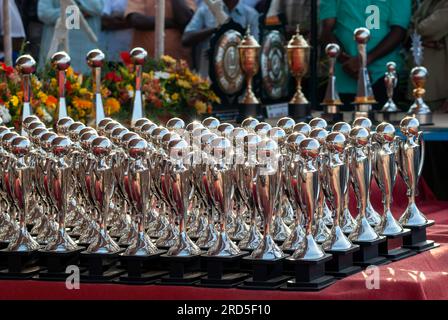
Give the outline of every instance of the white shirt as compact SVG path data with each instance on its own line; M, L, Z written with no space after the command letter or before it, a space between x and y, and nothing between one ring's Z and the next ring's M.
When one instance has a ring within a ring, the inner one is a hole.
M16 5L14 0L9 0L10 21L11 23L11 37L14 38L25 38L25 31L21 17L18 9ZM3 0L0 0L0 33L3 37Z

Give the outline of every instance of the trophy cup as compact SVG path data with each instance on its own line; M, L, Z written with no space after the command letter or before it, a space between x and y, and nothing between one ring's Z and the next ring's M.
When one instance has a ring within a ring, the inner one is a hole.
M53 67L57 73L59 95L58 114L57 120L68 116L65 95L66 71L70 67L71 59L69 55L65 52L60 51L54 54L51 59L51 63Z
M373 118L372 111L372 105L377 103L374 97L373 90L371 84L369 73L367 67L367 44L370 39L370 31L366 28L359 28L354 31L354 39L357 43L360 62L360 68L358 78L357 89L357 93L355 99L353 103L355 106L354 119L361 117Z
M35 72L36 68L36 61L29 55L23 55L18 58L16 62L16 68L19 73L21 77L23 90L23 102L22 117L22 121L31 115L31 109L30 102L32 89L31 86L31 75ZM23 126L22 128L22 135L26 135Z
M387 237L388 241L381 244L379 249L381 255L392 261L400 260L415 254L412 250L401 248L389 249L389 240L396 239L400 239L410 234L410 230L402 227L395 219L391 211L392 197L392 192L395 184L397 173L397 161L396 157L399 151L399 146L398 139L395 138L395 129L393 125L384 122L377 126L374 136L374 150L375 154L374 159L374 175L382 194L382 200L384 208L381 224L378 227L379 234Z
M337 278L345 277L360 271L362 268L353 266L353 253L359 250L359 245L353 245L344 233L340 224L340 218L343 214L345 197L349 182L349 164L350 160L346 155L346 138L342 133L334 132L328 135L325 142L326 149L328 153L325 157L322 168L323 182L322 186L328 200L333 211L333 224L329 238L322 244L322 248L327 252L332 254L333 259L326 264L327 274L333 275Z
M297 25L296 34L291 39L286 47L289 69L296 82L296 88L295 93L292 99L289 103L289 114L295 121L308 121L311 117L311 110L309 102L302 91L302 79L308 71L309 65L309 57L311 48L300 33L299 25Z
M28 158L31 148L31 143L27 138L20 136L15 136L7 148L11 150L14 157L9 159L11 160L5 164L9 166L8 172L2 174L7 174L6 187L9 188L14 204L18 210L19 227L16 234L6 249L0 252L6 257L7 263L7 270L0 272L0 277L5 278L18 278L16 279L30 278L40 271L40 267L36 265L37 261L37 251L40 247L38 243L32 238L27 229L26 217L29 215L30 205L30 196L34 186L33 173L35 169L32 165L32 161Z
M313 229L314 239L320 244L326 241L330 236L330 230L327 225L333 225L332 217L332 213L327 206L324 192L323 191L319 193L319 198L316 207L315 217L313 220ZM320 146L320 153L318 159L317 157L316 166L321 175L319 177L320 181L320 185L322 186L324 177L323 176L323 160L324 154L328 151L324 149L326 146L325 142L329 132L324 129L320 128L314 128L310 133L309 138L315 139L319 142ZM326 222L325 220L331 220L331 223ZM325 207L328 210L324 210Z
M81 275L81 281L108 281L121 275L125 271L107 267L117 260L119 254L122 250L109 235L107 227L108 218L112 196L114 192L115 186L113 171L111 165L110 156L112 149L112 144L110 140L104 137L96 137L91 144L91 151L94 157L91 166L91 173L89 184L89 188L90 196L93 201L96 212L98 217L97 221L99 229L94 240L86 250L80 254L87 262L87 269L86 273Z
M227 138L219 137L212 141L211 145L214 164L210 166L206 176L207 181L207 185L210 191L214 205L218 212L219 220L218 238L214 245L202 256L207 265L208 276L201 279L201 284L208 286L232 287L242 282L248 275L243 273L231 272L240 269L240 259L248 254L245 252L241 252L237 245L229 238L226 229L227 217L231 214L232 208L232 201L235 189L233 181L234 177L234 165L233 161L234 153L232 144Z
M257 117L261 115L261 106L260 102L253 92L252 85L252 80L259 70L259 60L260 46L255 38L250 34L250 28L248 28L246 33L238 48L241 69L245 75L246 81L246 89L244 95L240 99L240 118L243 119L250 116Z
M379 257L378 247L380 243L385 242L386 238L377 234L366 218L367 202L370 188L372 173L372 156L370 142L370 134L368 130L362 127L356 127L351 130L349 135L351 144L349 151L350 155L350 174L357 201L358 215L356 219L357 223L354 231L350 234L349 239L355 244L360 245L360 251L356 252L354 258L355 264L364 267L371 265L379 265L389 262L383 257Z
M347 235L351 234L355 228L356 222L349 210L349 205L350 185L348 185L344 193L343 212L341 216L341 220L340 223L342 231ZM350 132L352 128L348 123L342 122L337 122L332 128L332 132L337 132L342 133L347 140L348 140ZM348 152L345 152L345 156L348 160L350 156Z
M303 243L305 236L305 231L303 227L303 215L299 204L301 200L298 193L298 181L301 167L303 163L303 160L300 155L300 143L307 137L300 133L294 132L288 136L287 141L286 141L288 150L287 155L290 159L287 159L287 166L285 172L285 177L284 182L286 193L295 213L295 219L291 229L291 233L282 246L283 251L291 255Z
M394 90L396 87L398 83L398 78L396 70L396 63L394 62L388 62L386 66L387 70L384 80L387 92L388 100L381 110L383 112L393 113L394 112L398 112L398 109L393 99L394 94Z
M415 117L419 121L420 125L429 125L433 124L432 113L429 107L423 99L426 91L425 89L426 79L428 75L427 69L421 66L417 66L411 70L411 80L414 87L413 94L415 100L413 104L408 111L408 115Z
M280 166L281 164L281 173L282 185L280 189L278 198L275 206L275 210L274 219L272 223L272 236L274 240L280 245L290 236L291 232L288 226L284 223L283 216L282 207L285 196L285 185L283 182L285 178L284 173L287 165L285 157L282 156ZM286 134L284 130L278 127L274 127L268 131L267 136L275 141L279 146L281 154L285 146Z
M95 123L98 127L98 125L105 117L104 109L102 100L101 89L101 70L104 64L105 60L105 56L103 52L98 49L94 49L88 53L86 58L88 66L92 69L93 77L94 81L95 103Z
M131 121L131 125L134 125L136 120L143 117L143 102L141 90L142 84L142 69L147 57L147 52L142 48L137 47L131 50L130 54L132 62L135 66L136 79L135 82L135 90L133 111Z
M274 241L271 231L271 225L275 207L282 183L280 170L281 158L279 152L277 143L271 139L265 139L258 143L257 148L258 163L256 165L256 172L253 181L255 192L253 193L254 199L263 218L264 227L263 232L263 238L258 247L252 252L250 256L242 259L252 264L252 277L245 281L241 286L244 288L268 288L272 289L280 287L288 278L282 275L283 261L286 256Z
M262 236L257 224L257 213L259 213L258 205L255 199L255 189L254 180L256 173L257 156L256 151L257 145L261 142L261 138L257 135L253 133L249 133L244 139L244 147L245 163L236 163L236 175L237 179L236 184L237 189L248 209L250 214L250 224L248 232L244 238L240 240L238 245L241 250L248 251L253 251L259 246L262 240Z
M74 177L73 172L75 169L72 164L67 162L67 157L72 150L72 144L71 140L65 137L56 137L52 142L52 152L54 159L47 161L47 171L49 182L48 186L52 200L57 210L57 223L58 227L56 235L47 245L44 249L40 251L41 256L45 258L47 270L39 274L40 278L65 279L68 275L65 271L67 266L71 264L77 264L80 252L85 249L79 247L68 234L65 225L65 220L69 205L69 199L73 196L75 183L73 179Z
M167 273L160 271L148 271L144 264L152 264L156 263L163 251L159 250L152 242L150 238L145 232L145 218L149 207L147 202L150 197L151 187L151 182L150 169L147 164L147 159L146 159L148 148L147 142L139 137L130 141L127 146L127 150L131 160L130 160L126 191L128 192L132 205L133 218L137 227L137 233L130 246L121 255L122 261L126 261L127 270L127 274L120 277L120 282L136 283L151 283Z
M370 200L370 187L368 191L367 200L366 217L368 222L374 227L378 227L381 222L381 216L373 207ZM370 133L372 133L372 122L369 118L363 117L359 117L354 120L352 126L353 128L357 127L361 127L367 129L367 131L371 134L370 136L370 141L368 145L369 146L371 146L372 141L371 140L373 135ZM374 170L374 167L372 163L372 170ZM368 150L365 151L368 152Z
M329 60L328 78L328 82L326 91L324 99L321 104L324 110L322 117L329 122L333 124L343 120L343 114L340 112L339 107L344 104L340 100L336 85L335 66L336 60L340 52L340 46L334 43L326 45L325 51Z
M163 186L166 190L165 195L170 203L178 221L179 227L179 233L176 243L161 257L166 260L170 267L170 273L162 278L162 283L171 284L192 284L198 281L204 274L198 271L200 266L200 258L201 250L188 236L185 224L187 219L187 210L194 191L191 181L191 159L189 156L189 146L185 140L179 139L175 139L170 142L168 148L168 157L167 164L164 169L164 175L162 179Z
M313 233L313 222L317 206L320 196L318 195L322 192L320 174L317 168L317 164L320 153L320 143L315 138L306 138L299 145L300 154L303 160L303 164L298 168L299 172L296 174L298 178L295 188L299 200L299 204L306 220L305 237L291 257L287 258L286 261L294 266L294 279L288 281L286 286L282 289L289 290L319 290L332 284L336 280L331 276L325 276L325 263L332 258L331 254L326 254L314 238Z
M407 186L408 205L405 211L398 221L402 226L411 230L411 235L404 237L403 242L403 247L413 250L417 252L421 252L432 249L440 245L426 239L426 228L434 225L434 221L428 220L422 212L418 208L415 202L415 198L418 192L418 181L422 171L423 167L425 151L423 136L423 132L419 131L419 122L417 118L407 117L400 122L400 129L406 139L400 142L399 157L399 170L401 175Z

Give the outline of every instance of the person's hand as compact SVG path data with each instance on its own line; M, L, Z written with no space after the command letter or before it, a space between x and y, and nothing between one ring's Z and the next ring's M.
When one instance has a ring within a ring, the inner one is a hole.
M343 70L350 76L355 79L357 79L359 74L360 64L360 60L358 56L354 56L356 57L351 57L346 60L342 65Z

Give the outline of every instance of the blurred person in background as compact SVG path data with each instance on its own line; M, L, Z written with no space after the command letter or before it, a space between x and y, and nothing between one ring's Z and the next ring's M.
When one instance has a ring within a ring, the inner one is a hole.
M210 40L214 33L219 29L215 18L205 3L202 3L185 29L182 39L182 43L186 46L195 47L198 51L197 60L195 63L196 69L201 76L208 77L209 61L208 55ZM257 40L259 37L259 15L256 10L246 5L242 1L236 0L224 0L224 10L235 22L240 24L245 30L249 25L252 34Z
M38 18L44 23L39 60L39 67L41 68L48 63L47 57L53 37L55 26L57 21L60 16L60 0L39 0L38 5ZM86 63L86 54L91 50L99 47L99 43L95 43L90 40L86 32L82 29L71 29L69 32L69 42L71 61L71 65L76 72L86 73L90 71ZM75 0L78 6L93 32L100 38L101 26L101 17L103 10L105 0Z
M321 42L323 49L329 43L339 43L341 50L336 66L337 85L342 100L347 107L353 101L357 88L357 80L360 66L358 54L357 45L353 38L353 33L356 28L366 27L370 29L371 36L367 46L367 60L374 94L378 103L376 108L381 108L387 100L387 94L383 79L387 62L394 61L397 65L397 72L400 73L403 69L404 61L400 51L410 23L412 4L411 0L359 0L355 1L349 0L320 0ZM353 109L350 105L349 110Z
M14 1L10 0L9 3L9 9L11 28L12 47L13 53L13 61L15 61L19 54L26 36L24 27L20 13ZM0 43L0 61L4 61L3 34L3 26L4 22L3 15L3 0L0 0L0 32L1 36Z
M39 55L43 25L40 20L39 22L37 11L38 0L16 0L16 3L21 15L25 30L26 36L27 41L26 42L25 52L26 52L37 58Z
M108 58L108 61L113 62L121 62L120 53L125 51L129 52L130 49L133 31L129 23L124 16L127 8L128 0L105 0L102 16L102 29L100 39L100 46Z
M184 29L194 14L195 4L194 0L166 0L165 5L165 43L164 41L165 54L171 56L176 59L182 59L186 61L191 65L191 50L182 46L181 40ZM130 25L134 30L133 34L132 47L142 47L149 52L150 57L154 57L155 37L155 28L156 0L128 0L128 7L125 15Z
M422 38L424 50L423 55L423 64L428 70L429 75L427 79L425 100L433 111L448 112L448 83L447 79L448 73L448 0L423 0L414 14L412 21L413 28Z

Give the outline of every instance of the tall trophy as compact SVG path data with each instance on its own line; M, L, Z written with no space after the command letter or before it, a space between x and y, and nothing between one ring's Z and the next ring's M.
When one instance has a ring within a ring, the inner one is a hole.
M394 62L388 62L386 66L387 69L384 80L386 88L388 99L386 103L383 107L381 111L386 112L396 112L399 110L398 109L393 99L394 93L394 91L398 83L398 76L396 70L396 63Z
M293 97L289 104L289 114L295 121L308 121L311 117L311 110L309 102L302 91L302 79L306 74L308 72L310 51L311 48L304 38L300 33L299 25L298 24L296 33L287 44L286 49L290 73L295 78L296 84L296 89Z
M383 213L381 223L378 227L379 234L386 236L389 241L380 244L380 254L392 261L400 260L415 254L411 250L402 248L390 249L389 245L392 239L400 239L410 234L410 230L402 227L395 219L391 210L392 198L392 194L395 183L398 170L397 165L397 155L399 155L399 139L395 137L395 127L388 123L384 122L377 126L374 136L375 143L373 144L375 154L374 157L374 175L382 193Z
M440 245L426 239L426 228L434 225L434 221L428 220L422 212L418 208L415 202L415 198L418 193L418 181L422 172L424 160L425 152L423 136L423 132L419 131L419 122L417 118L407 117L400 122L400 129L406 139L400 142L399 157L399 167L400 173L407 186L408 205L402 216L400 217L399 222L403 227L411 229L411 234L403 239L404 248L408 248L415 251L420 252L432 249Z
M92 69L94 85L95 99L95 123L98 127L99 122L105 118L104 108L103 106L101 90L101 70L104 64L105 60L105 56L103 52L98 49L94 49L88 53L86 58L88 66Z
M31 75L35 72L36 68L36 62L32 56L28 55L21 55L16 61L16 68L19 73L21 77L23 90L23 101L22 118L22 122L31 115L32 110L31 109L30 102L32 89L31 86ZM26 135L26 134L22 126L22 135Z
M56 53L52 56L51 61L53 68L57 71L58 89L59 96L58 113L58 117L56 121L60 119L68 116L65 95L66 71L70 67L71 59L69 55L65 52L61 51Z
M379 256L379 244L386 241L385 237L379 235L370 224L366 218L367 202L370 188L372 173L372 166L373 156L370 143L370 134L368 130L362 127L355 127L350 131L350 135L351 148L349 149L350 155L350 173L353 187L357 201L358 215L356 220L357 224L354 230L349 237L352 242L360 246L360 250L356 252L354 258L355 264L364 267L371 265L380 265L388 262L388 260Z
M426 80L428 76L428 72L426 68L422 66L419 66L412 69L410 77L414 87L413 94L415 100L413 104L408 111L408 115L413 116L418 120L421 125L429 125L433 124L432 112L429 107L425 102L423 98L426 92L425 87Z
M0 277L5 278L16 278L21 279L26 278L30 278L40 271L40 267L36 264L37 250L41 247L30 234L27 229L27 224L26 217L29 216L30 204L30 195L33 189L34 181L33 173L34 171L33 162L29 156L31 149L31 143L27 138L20 136L16 136L10 143L10 150L15 158L9 160L8 179L5 181L10 189L10 193L15 206L18 210L18 217L19 225L15 235L6 249L1 251L2 255L6 258L8 268L0 273Z
M237 245L229 238L226 229L227 220L232 210L232 203L235 188L233 183L234 175L233 159L234 157L232 144L227 138L219 137L212 141L211 145L214 161L214 165L210 166L207 175L207 183L211 193L214 205L218 212L219 220L218 238L214 245L202 256L207 264L208 276L201 279L201 285L215 285L231 287L241 283L248 275L244 273L231 272L239 269L241 258L248 254L245 252L241 252Z
M280 287L288 278L282 275L283 261L287 255L279 248L272 237L271 226L275 206L282 183L280 170L281 158L279 152L277 143L270 139L264 139L258 143L257 148L258 161L256 167L256 174L254 178L254 184L253 188L255 188L254 197L263 220L263 238L258 247L252 252L250 256L243 259L252 264L252 277L245 281L241 286L245 288L268 288L272 289Z
M238 45L238 49L241 69L245 75L246 81L246 88L244 93L239 102L240 104L240 118L244 119L247 117L257 117L260 113L261 105L259 100L254 94L252 85L254 76L259 72L259 64L260 46L255 38L250 32L250 28L248 28L244 37L240 44Z
M335 66L336 60L340 52L340 46L334 43L326 45L325 51L329 61L328 72L328 82L326 91L324 99L321 104L324 109L322 116L325 120L332 124L336 123L343 120L343 115L338 108L343 104L339 97L336 84Z
M142 69L147 57L147 52L142 48L135 48L131 50L130 54L132 61L135 66L135 71L136 75L135 86L134 103L132 116L131 121L131 125L134 125L136 120L142 118L144 114L143 109L143 102L141 89L142 85Z
M370 31L366 28L359 28L354 31L354 40L356 41L358 48L358 53L360 60L360 66L358 78L357 89L355 100L353 103L355 106L354 118L362 117L373 118L372 113L372 105L377 103L374 96L370 78L368 69L367 68L367 44L370 39Z
M344 193L344 207L343 212L340 218L340 222L342 231L347 235L352 233L356 226L356 222L351 213L349 208L350 184L349 184L346 189ZM350 132L352 128L348 123L344 122L337 122L332 128L332 132L337 132L342 133L347 140L348 140ZM349 159L351 155L347 152L345 152L345 156Z
M344 233L340 224L344 209L345 196L349 185L349 166L350 160L346 152L346 138L342 133L336 132L332 132L327 137L325 143L326 149L328 153L323 160L323 182L322 186L333 212L333 224L329 238L322 244L323 249L327 252L332 254L332 260L326 263L327 273L339 278L348 276L361 270L361 268L353 265L353 253L359 250L359 246L353 244Z
M313 234L313 223L317 206L319 199L319 195L322 191L321 186L320 174L317 168L317 163L320 152L320 144L317 139L310 138L306 138L299 144L300 154L303 160L303 165L298 168L299 172L296 186L295 187L299 200L299 204L306 220L305 225L305 236L303 241L291 256L285 260L294 266L294 279L288 281L284 289L289 290L308 290L313 291L320 290L334 283L335 281L334 277L325 275L325 263L332 259L332 255L324 252L322 248L315 240Z

